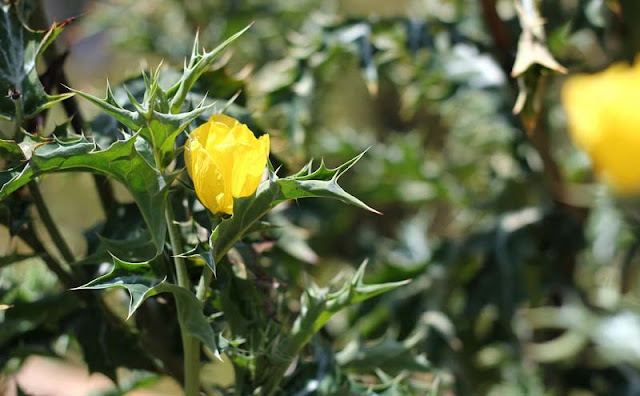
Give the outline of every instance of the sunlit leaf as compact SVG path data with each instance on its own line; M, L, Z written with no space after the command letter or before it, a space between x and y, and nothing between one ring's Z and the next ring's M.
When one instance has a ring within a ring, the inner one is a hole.
M110 86L107 86L106 98L102 99L80 91L70 89L90 102L114 118L132 131L137 133L163 154L171 154L164 161L169 161L175 158L174 142L177 136L196 118L213 107L215 103L207 105L202 103L193 110L185 113L174 114L161 112L156 107L156 103L152 97L140 104L127 90L129 102L134 104L135 111L124 108L115 98ZM156 86L157 92L162 90ZM156 83L158 76L154 76ZM159 166L162 164L153 164Z
M147 224L153 240L158 250L162 249L165 237L166 229L164 218L164 210L168 189L168 181L145 160L136 146L137 135L126 140L118 141L105 150L99 150L94 143L83 137L67 140L42 140L40 145L35 149L31 158L24 166L0 172L0 201L16 190L41 175L55 172L70 171L89 171L105 175L122 183L134 197Z
M198 79L221 53L225 49L252 26L249 25L233 35L213 50L200 53L199 42L197 38L194 43L193 50L189 62L185 64L183 75L179 82L167 91L167 95L171 98L171 112L175 114L179 112L191 88Z
M113 257L114 266L110 272L76 289L77 290L120 288L126 289L130 297L128 312L129 317L135 312L145 299L158 293L156 287L162 283L162 280L157 278L149 262L142 262L136 263L126 262L115 257Z
M229 219L222 222L217 228L217 233L215 237L212 236L212 247L215 261L220 260L223 256L252 226L256 222L272 208L284 201L303 198L318 197L333 198L375 213L380 213L345 191L338 183L339 177L343 174L361 158L364 153L334 169L329 169L322 163L319 168L313 171L311 162L299 172L292 176L279 178L272 172L268 180L260 184L255 194L249 197L234 200L234 215Z

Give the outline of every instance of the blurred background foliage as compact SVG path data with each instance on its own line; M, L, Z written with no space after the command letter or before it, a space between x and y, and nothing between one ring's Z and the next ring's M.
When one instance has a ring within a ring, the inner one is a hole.
M344 188L385 214L379 217L329 200L292 202L273 212L269 220L281 227L268 271L289 287L305 284L310 275L319 284L369 258L368 282L387 282L414 278L407 286L364 303L333 319L316 339L309 360L301 363L308 374L290 380L285 391L292 395L358 394L561 395L631 395L640 394L640 332L638 202L621 201L593 180L588 158L571 145L558 92L565 77L538 62L516 80L510 73L518 53L518 40L527 22L518 18L518 4L525 16L538 9L550 54L571 73L597 71L617 61L632 60L640 48L640 9L634 0L552 0L516 2L508 0L335 0L212 0L208 1L52 0L43 3L51 21L79 15L57 44L60 51L70 50L65 67L71 87L102 93L106 75L114 88L143 68L163 60L165 67L180 67L198 31L200 42L208 49L253 21L253 26L203 79L200 92L225 100L240 92L231 110L256 130L270 133L273 142L272 155L284 175L301 167L311 156L335 166L368 149L362 161L341 179ZM100 219L94 186L71 175L46 178L43 184L50 195L61 197L50 206L80 256L89 248L81 233ZM1 303L36 302L59 284L33 260L1 270ZM213 388L228 380L222 368L213 365L204 371ZM108 131L109 120L99 117L90 123L92 130ZM521 90L527 91L521 113L512 112ZM25 341L23 356L43 352ZM93 118L90 109L82 109L87 119Z

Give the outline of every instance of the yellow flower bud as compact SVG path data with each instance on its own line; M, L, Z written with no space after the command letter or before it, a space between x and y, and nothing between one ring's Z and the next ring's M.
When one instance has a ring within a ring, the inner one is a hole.
M266 165L269 152L269 136L265 134L259 138L255 137L251 130L245 125L230 117L222 114L216 114L211 117L208 122L200 126L192 132L185 146L185 161L188 172L192 179L198 197L204 206L214 213L222 212L229 214L233 214L233 198L245 197L254 193L259 185Z
M577 75L568 79L562 90L562 100L567 114L569 130L575 143L590 156L596 173L608 183L616 193L623 195L640 195L640 63L633 66L619 64L613 65L603 72L591 75Z

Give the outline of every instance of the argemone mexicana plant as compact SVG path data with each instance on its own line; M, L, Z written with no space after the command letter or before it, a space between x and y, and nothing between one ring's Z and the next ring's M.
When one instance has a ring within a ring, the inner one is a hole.
M2 141L2 149L11 154L9 170L1 174L0 199L6 199L22 186L29 185L43 220L67 263L59 263L52 258L46 262L68 288L76 290L125 289L129 294L127 321L142 308L145 301L161 293L173 295L182 346L182 369L176 369L166 354L139 355L144 367L172 375L183 382L186 396L195 396L201 393L200 372L203 346L210 358L219 359L223 352L235 366L238 393L244 387L250 387L252 394L273 395L279 391L287 369L331 316L343 309L406 283L405 281L368 285L362 283L364 264L350 281L331 289L311 286L301 294L299 311L288 311L277 326L260 308L268 297L259 293L257 284L239 276L239 269L252 261L227 260L227 254L248 236L271 228L263 220L272 208L284 201L312 197L332 198L375 212L365 204L342 189L338 183L339 177L359 160L362 154L333 170L321 163L315 170L311 162L295 175L281 177L267 165L269 153L269 136L265 134L257 138L247 126L220 112L216 103L204 98L195 102L191 91L198 79L225 48L245 31L248 26L211 51L200 52L197 39L192 54L183 71L168 87L160 83L163 66L137 80L143 88L134 95L125 87L127 101L118 101L109 85L104 99L73 90L117 121L121 136L100 145L89 135L74 135L45 138L24 132L25 117L69 96L39 97L43 102L37 106L22 101L35 96L16 88L11 98L15 108L10 114L17 133L15 139ZM104 204L109 215L124 223L138 216L141 221L125 232L124 239L100 238L100 249L80 261L73 256L39 196L38 177L55 172L87 172L117 180L125 186L135 201L138 214ZM2 7L5 18L15 24L8 31L23 29L12 5ZM86 298L89 303L118 320L97 294ZM198 209L186 172L192 177L195 194L210 213ZM153 340L156 331L149 331L147 342L167 344L167 339ZM94 136L107 136L98 129L92 131ZM179 165L183 151L186 171ZM105 273L103 264L109 262L112 268ZM15 87L31 88L14 80ZM238 305L243 301L250 303L245 308ZM186 139L177 139L192 130Z
M421 1L225 0L74 1L4 0L0 4L0 394L70 395L72 386L56 389L54 370L27 376L42 357L110 378L109 387L91 396L124 395L139 389L202 396L378 396L640 394L640 171L640 77L640 66L631 62L640 52L640 2L636 0L455 0ZM48 25L60 15L79 15L76 19ZM106 87L106 95L96 95L92 87ZM591 184L594 176L611 188ZM252 21L257 22L245 33L237 32ZM386 213L379 217L367 204Z

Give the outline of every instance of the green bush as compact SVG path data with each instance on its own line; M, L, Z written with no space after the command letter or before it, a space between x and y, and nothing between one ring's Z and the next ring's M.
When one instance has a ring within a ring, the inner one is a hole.
M572 145L560 97L566 74L597 71L634 58L640 48L639 7L631 0L538 1L448 0L385 2L261 1L38 2L14 0L1 5L0 32L0 112L0 270L0 391L33 355L78 362L114 381L109 396L156 385L168 377L183 385L186 394L259 395L631 395L640 392L640 319L638 307L638 203L633 196L621 197L599 180L608 180L598 150ZM184 149L193 143L194 131L220 112L232 117L259 136L269 135L271 150L262 183L247 196L234 195L233 214L209 212L197 197L212 191L240 155L235 146L206 184L186 171ZM602 131L628 131L629 141L613 139L603 152L634 153L634 103L627 97L613 108L628 111L614 120L599 110L621 89L606 85L575 114L589 120L602 116ZM47 15L81 14L77 19L50 24ZM619 87L636 86L632 71ZM619 156L623 169L634 169L628 157ZM107 87L104 99L94 86Z

